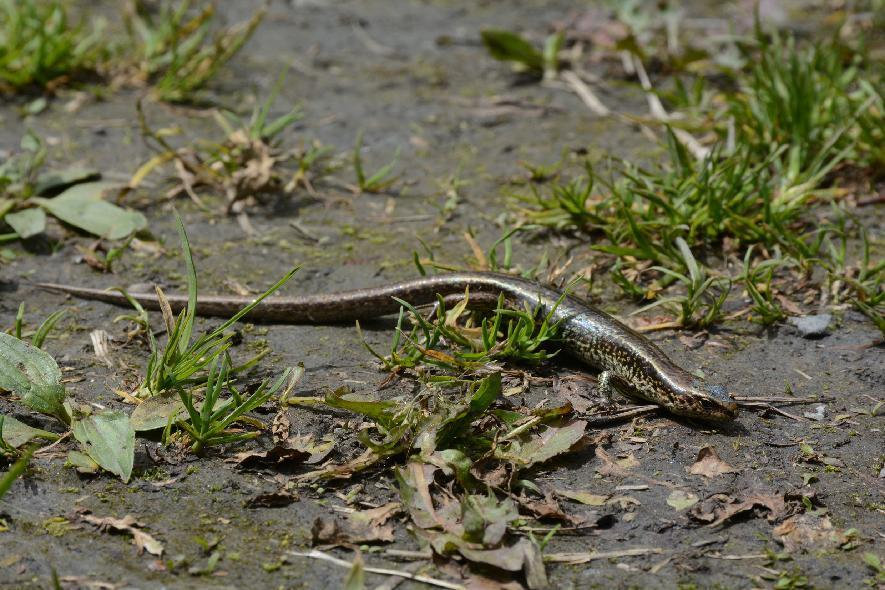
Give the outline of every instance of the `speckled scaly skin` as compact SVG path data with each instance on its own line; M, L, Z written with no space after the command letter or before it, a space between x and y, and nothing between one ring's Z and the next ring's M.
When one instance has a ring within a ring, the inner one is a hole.
M565 296L559 304L561 293L534 282L507 275L479 272L458 272L400 282L386 286L326 294L291 297L271 297L263 301L246 317L251 320L290 323L321 323L344 322L396 313L400 306L392 297L397 297L417 306L435 303L438 294L448 298L458 298L468 289L472 304L488 307L503 292L508 305L522 307L525 303L539 307L539 313L546 315L552 311L553 321L561 321L561 345L573 356L602 371L600 382L605 390L610 385L664 407L674 414L711 421L726 421L737 417L737 405L723 386L709 385L675 364L655 344L609 315L572 296ZM230 317L254 299L246 297L229 296L200 296L196 312L200 316ZM39 284L41 288L67 293L78 297L122 305L129 305L120 293L58 284ZM156 294L130 293L146 309L159 309ZM167 295L171 308L177 312L187 304L187 296Z

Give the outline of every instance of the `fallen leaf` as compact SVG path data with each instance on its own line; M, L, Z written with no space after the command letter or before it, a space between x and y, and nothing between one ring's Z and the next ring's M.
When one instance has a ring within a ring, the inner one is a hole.
M701 448L697 456L696 462L687 469L690 474L699 475L710 478L726 473L734 473L740 471L720 459L714 447L708 445Z
M370 522L356 523L349 519L342 523L338 518L329 518L317 517L312 528L312 546L317 547L328 548L336 546L347 546L371 543L385 543L394 541L394 529L392 525L375 525Z
M391 502L376 508L353 512L348 515L348 519L355 523L364 523L373 526L380 526L386 523L392 517L402 511L402 505L398 502Z
M561 496L589 506L603 506L611 495L601 495L580 491L575 491L560 489L556 489L555 493Z
M784 545L785 550L791 553L801 549L806 550L825 551L841 546L850 541L844 530L836 529L827 515L800 514L789 518L773 529L773 533L779 542Z
M772 523L785 515L787 506L782 495L776 495L764 492L751 490L737 498L724 494L714 494L695 506L689 512L690 517L699 521L708 523L708 526L716 526L721 524L738 514L752 510L757 507L763 508L768 511L767 519Z
M630 496L616 496L607 500L606 503L608 505L614 505L618 506L622 510L630 510L634 506L640 506L642 502Z
M524 496L517 497L518 503L525 509L529 511L534 518L560 521L571 526L579 526L585 523L586 519L580 516L570 515L563 511L559 504L552 496L552 494L548 494L543 500L533 500Z
M409 513L414 523L421 528L430 528L443 525L443 520L438 516L429 492L429 484L433 479L433 474L438 468L432 465L428 465L415 461L410 461L405 468L395 469L395 475L403 505Z
M698 496L690 492L676 489L670 493L666 501L668 505L680 511L695 505L698 501Z
M287 409L283 407L278 411L273 420L271 430L274 444L279 444L285 441L289 438L290 428L290 421Z
M616 463L620 467L624 469L630 469L639 465L640 464L633 454L634 453L629 453L624 457L617 459Z
M88 510L84 510L78 514L79 519L94 525L102 532L118 532L131 534L134 542L140 555L144 551L156 556L161 556L164 549L162 544L153 537L144 531L140 530L144 525L136 520L132 515L127 515L120 519L109 517L98 517L90 514Z
M502 460L513 462L524 469L546 461L556 456L569 451L583 438L586 427L586 421L577 421L562 427L549 426L539 434L522 437L518 441L514 441L506 448L500 447L496 452L496 457Z
M235 463L240 467L244 469L272 466L278 467L282 465L292 465L304 463L309 458L311 454L307 451L289 446L285 443L276 445L270 449L266 450L246 451L238 453L231 457L226 458L224 462Z

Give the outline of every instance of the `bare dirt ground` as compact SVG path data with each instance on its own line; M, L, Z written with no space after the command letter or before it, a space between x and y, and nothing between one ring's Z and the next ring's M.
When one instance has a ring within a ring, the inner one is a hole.
M444 261L466 265L472 254L462 235L470 228L485 248L502 234L496 219L508 210L506 194L522 160L551 163L565 149L638 158L655 158L655 149L636 127L592 115L572 92L519 82L504 65L490 59L478 41L480 28L491 27L544 34L546 25L578 10L569 2L345 2L276 2L255 37L212 86L220 103L235 107L267 92L281 66L292 66L279 103L301 103L306 115L286 141L316 138L344 153L363 129L368 167L378 167L399 147L401 180L392 194L358 195L330 186L249 209L256 235L247 238L235 219L176 201L191 237L203 293L229 293L228 279L260 290L296 262L304 267L283 293L318 293L415 277L411 254L424 239ZM535 482L547 488L582 490L608 498L600 507L562 501L565 510L598 525L554 534L545 553L604 551L612 556L580 564L548 564L551 588L859 588L877 585L861 554L883 554L883 418L873 412L885 392L885 364L878 330L859 313L845 309L822 339L805 339L788 324L765 330L746 323L701 334L666 331L652 337L675 360L749 396L819 397L820 403L785 407L784 412L745 410L734 424L713 428L660 415L609 428L595 446L537 470ZM0 502L0 588L47 588L55 570L65 588L340 588L347 569L287 554L310 549L315 519L339 517L349 491L356 506L379 506L398 498L392 476L381 469L332 485L295 487L295 501L282 507L249 507L255 497L280 490L300 470L244 470L224 460L236 450L165 460L157 440L137 439L135 475L128 485L108 475L82 477L64 465L64 444L35 458L32 471ZM125 324L112 322L119 310L36 290L30 282L48 281L100 287L155 281L181 291L184 277L171 207L149 188L130 198L146 215L166 254L129 251L108 276L86 267L77 248L92 240L55 226L45 238L5 246L9 259L0 268L0 327L10 327L23 300L30 324L63 307L69 314L45 347L62 365L70 398L82 403L128 408L115 392L135 386L147 356L141 344L114 346L109 368L93 355L88 333L99 327L124 342ZM0 105L0 147L13 149L28 126L52 140L54 162L85 164L125 179L152 154L142 143L134 114L135 91L123 91L83 105L72 116L58 99L39 117L21 118L18 103ZM385 378L351 326L258 325L246 328L234 355L245 359L254 343L266 340L273 351L251 379L303 362L307 372L296 393L308 397L347 384L355 392L374 393ZM288 410L292 431L334 441L333 458L344 461L360 453L351 414L298 406ZM363 548L366 565L404 569L461 583L466 564L403 559L389 551L421 549L400 515L392 543ZM100 517L133 515L166 548L163 559L138 554L129 536L103 533L77 516L87 511ZM551 257L590 256L587 246L559 238L517 238L515 260L528 268L546 251ZM178 123L195 133L216 133L213 122L197 110L148 103L148 116L156 126ZM555 360L535 371L540 378L517 404L565 396L552 377L581 374L581 368ZM602 97L623 112L645 112L644 98L634 84L616 78L601 87ZM442 182L456 171L466 184L452 218L444 220ZM707 446L726 464L721 474L689 473ZM394 324L383 319L363 327L370 343L387 346ZM632 305L603 288L593 303L625 316ZM1 397L0 411L35 425L47 424ZM230 21L240 20L255 7L249 2L228 2L223 11ZM672 506L675 489L701 500L688 510ZM730 18L749 19L749 7L728 5ZM368 574L368 587L381 587L389 578ZM354 552L338 548L329 552L350 562ZM315 239L306 239L290 223L296 221ZM576 381L580 392L592 390L590 382ZM206 565L213 552L221 559L212 569ZM350 181L350 169L335 174ZM421 586L405 580L400 589Z

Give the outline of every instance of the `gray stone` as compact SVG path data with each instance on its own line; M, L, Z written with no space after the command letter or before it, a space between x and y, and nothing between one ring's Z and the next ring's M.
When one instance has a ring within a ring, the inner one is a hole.
M825 336L832 318L831 314L820 314L818 315L811 315L799 317L789 317L789 323L796 327L803 338L816 338Z

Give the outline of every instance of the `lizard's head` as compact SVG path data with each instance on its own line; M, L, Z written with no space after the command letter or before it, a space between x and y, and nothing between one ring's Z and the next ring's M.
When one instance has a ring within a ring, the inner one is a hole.
M678 413L686 417L697 418L709 421L722 422L733 420L738 416L739 410L736 402L724 386L708 384L699 379L693 379L689 385L683 387Z

